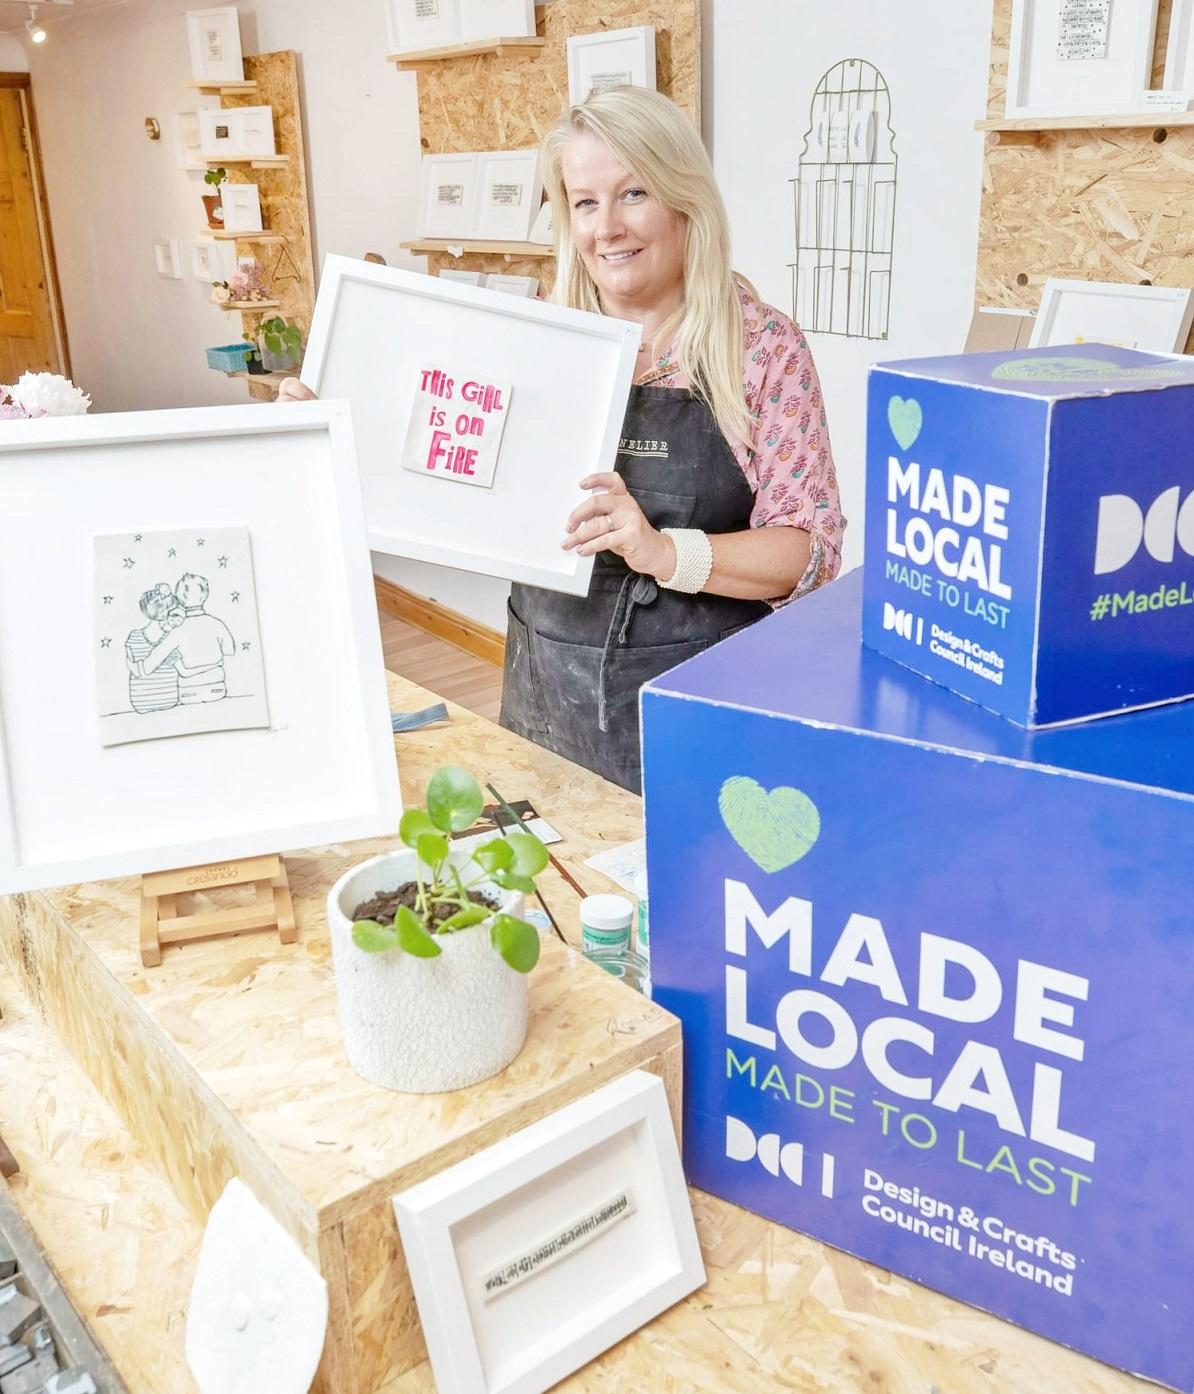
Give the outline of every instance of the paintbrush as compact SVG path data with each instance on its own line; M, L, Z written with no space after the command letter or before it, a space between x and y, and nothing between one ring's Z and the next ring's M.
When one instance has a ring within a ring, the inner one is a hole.
M496 791L492 785L487 783L486 787L501 808L512 819L515 830L522 827L522 821L516 812L502 796ZM558 938L563 942L567 942L550 908L537 886L535 892L537 898ZM499 831L504 838L508 835L499 820L495 819ZM555 859L549 854L549 860L555 864Z

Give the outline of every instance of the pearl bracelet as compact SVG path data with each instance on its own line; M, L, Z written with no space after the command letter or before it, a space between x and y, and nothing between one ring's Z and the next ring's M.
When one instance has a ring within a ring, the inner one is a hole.
M696 529L664 528L661 533L671 539L675 549L676 563L672 576L666 580L658 580L658 584L666 589L692 594L700 592L708 582L713 566L713 551L711 542L706 532Z

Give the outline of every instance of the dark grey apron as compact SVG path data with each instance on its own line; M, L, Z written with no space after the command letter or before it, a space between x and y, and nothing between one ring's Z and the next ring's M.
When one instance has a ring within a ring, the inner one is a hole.
M705 594L688 595L660 588L651 577L631 571L621 557L605 551L597 555L588 596L573 596L516 583L510 595L501 723L509 729L637 793L641 785L638 691L645 683L769 612L766 603ZM689 391L638 385L631 390L616 467L653 527L697 528L714 535L749 528L754 495L708 407Z

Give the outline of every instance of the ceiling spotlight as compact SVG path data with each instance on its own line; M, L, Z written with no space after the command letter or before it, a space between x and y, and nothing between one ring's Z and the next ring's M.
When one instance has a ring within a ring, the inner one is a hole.
M39 45L45 42L47 38L47 31L38 23L36 5L31 3L29 7L29 15L25 25L31 41L34 45Z

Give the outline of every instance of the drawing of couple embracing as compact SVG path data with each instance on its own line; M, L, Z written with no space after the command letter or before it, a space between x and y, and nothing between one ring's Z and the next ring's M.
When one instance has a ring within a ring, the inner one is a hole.
M225 623L205 610L210 588L205 577L186 572L173 588L161 581L140 597L140 607L147 621L142 628L130 631L124 648L129 675L129 693L133 710L142 714L219 700L227 695L224 661L235 653L235 640Z

